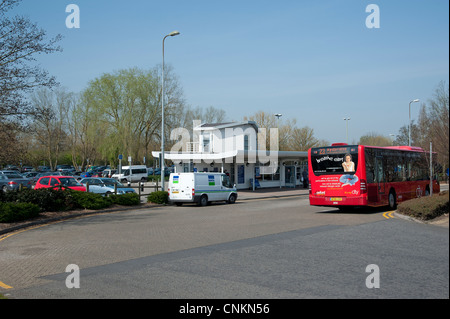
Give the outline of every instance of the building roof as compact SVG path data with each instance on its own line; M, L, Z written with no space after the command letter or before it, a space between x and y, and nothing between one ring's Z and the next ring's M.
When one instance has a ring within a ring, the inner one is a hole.
M246 125L250 125L254 128L257 133L258 131L258 127L255 121L246 121L242 122L234 122L214 123L205 123L198 126L193 129L199 131L206 130L211 130L228 128Z

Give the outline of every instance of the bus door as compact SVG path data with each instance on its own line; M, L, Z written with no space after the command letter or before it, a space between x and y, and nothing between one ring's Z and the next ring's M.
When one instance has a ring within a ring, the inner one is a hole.
M383 157L379 156L378 155L375 159L375 176L377 184L378 196L378 201L381 201L384 196L385 192L385 177L383 163Z

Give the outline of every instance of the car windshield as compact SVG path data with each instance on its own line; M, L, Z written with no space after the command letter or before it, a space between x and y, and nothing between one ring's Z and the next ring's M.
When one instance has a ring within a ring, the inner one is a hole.
M116 180L114 179L102 179L102 182L107 186L112 186L117 185L117 187L123 187L125 186Z
M77 180L73 178L62 178L60 179L61 185L66 186L81 186L81 184L77 182Z

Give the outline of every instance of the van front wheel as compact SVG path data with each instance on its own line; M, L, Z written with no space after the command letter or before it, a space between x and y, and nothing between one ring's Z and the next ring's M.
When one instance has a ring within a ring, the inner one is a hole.
M231 194L228 200L227 201L228 204L234 204L236 201L236 196L235 194Z

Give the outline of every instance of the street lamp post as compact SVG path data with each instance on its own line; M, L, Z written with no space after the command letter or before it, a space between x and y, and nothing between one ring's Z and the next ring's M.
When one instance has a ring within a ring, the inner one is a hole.
M162 117L161 142L161 161L160 165L161 169L161 190L164 191L165 189L165 175L164 154L164 101L165 97L164 90L164 43L166 38L170 36L175 36L180 34L181 33L177 31L173 31L167 35L163 38L162 47L162 91L161 95L162 113Z
M410 101L409 106L409 116L408 133L408 145L411 146L411 104L414 103L421 101L419 99L415 99L415 100Z
M279 113L278 113L274 115L276 116L274 117L277 117L277 127L279 130L279 118L283 115Z
M277 117L277 127L278 141L280 137L279 132L279 120L282 115L283 114L278 113L274 115L276 116L274 117ZM280 188L282 188L281 170L281 161L279 164L279 176L280 184Z
M350 118L344 118L343 120L347 121L346 122L346 136L347 144L349 143L348 136L348 121L352 119Z

